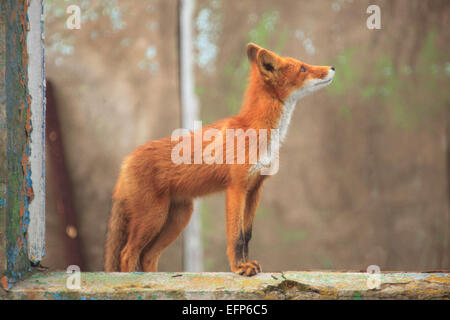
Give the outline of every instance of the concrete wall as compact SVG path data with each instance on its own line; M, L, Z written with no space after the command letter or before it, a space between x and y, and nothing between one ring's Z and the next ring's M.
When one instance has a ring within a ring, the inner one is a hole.
M449 247L448 150L450 56L447 48L450 34L445 24L449 16L449 4L445 1L282 1L254 0L236 1L200 0L196 11L197 90L205 123L234 114L239 108L246 82L248 68L245 52L246 43L252 41L284 55L292 56L312 64L334 64L338 74L330 87L299 102L286 142L282 148L279 173L267 181L254 227L254 234L250 247L251 257L258 259L265 271L319 269L364 269L374 263L384 270L448 269L450 265ZM81 1L82 22L80 31L64 29L66 1L46 1L47 75L54 83L59 104L66 151L74 189L82 242L88 270L101 270L104 239L112 189L123 157L138 145L168 135L179 126L176 1ZM214 195L204 200L201 208L206 271L227 271L223 195ZM43 263L54 269L65 269L64 251L59 240L58 220L50 186L47 198L47 256ZM160 266L161 271L181 271L181 243L178 241L163 254ZM366 29L366 7L374 2L381 6L382 30Z

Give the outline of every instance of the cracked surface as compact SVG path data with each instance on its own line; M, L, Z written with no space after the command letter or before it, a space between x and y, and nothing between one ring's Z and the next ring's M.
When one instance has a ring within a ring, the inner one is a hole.
M69 275L65 273L37 273L20 282L9 292L0 292L0 299L186 299L446 299L450 298L450 273L379 273L379 288L369 289L368 284L370 274L355 272L283 272L281 273L259 273L251 278L241 276L231 273L81 273L81 290L68 290L65 285Z

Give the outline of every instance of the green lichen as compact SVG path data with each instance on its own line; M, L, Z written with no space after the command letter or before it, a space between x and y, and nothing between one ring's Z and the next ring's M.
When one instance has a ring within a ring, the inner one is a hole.
M289 230L285 228L280 228L279 231L280 239L286 244L298 243L303 240L307 238L308 234L309 233L305 230Z

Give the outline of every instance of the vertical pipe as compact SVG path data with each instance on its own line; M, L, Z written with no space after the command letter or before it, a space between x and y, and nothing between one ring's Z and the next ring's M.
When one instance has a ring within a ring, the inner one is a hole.
M31 262L36 263L42 260L44 255L45 233L45 99L45 79L44 56L43 4L42 0L34 0L29 2L28 14L29 24L29 31L27 35L28 73L28 86L31 99L31 123L32 127L30 149L31 180L34 197L29 206L30 220L27 234L28 236L28 256Z
M193 130L195 121L199 119L199 113L198 102L194 90L194 85L193 46L192 24L195 4L195 0L179 0L179 40L180 86L182 127ZM198 272L203 271L203 254L202 250L199 209L199 200L194 200L194 211L190 221L184 232L183 245L183 263L185 271Z

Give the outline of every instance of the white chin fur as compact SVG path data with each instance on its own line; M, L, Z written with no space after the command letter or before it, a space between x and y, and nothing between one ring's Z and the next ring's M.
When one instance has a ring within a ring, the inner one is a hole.
M305 83L302 87L295 91L288 97L284 103L284 107L282 111L282 115L280 119L278 127L280 130L280 140L282 141L286 138L287 131L292 115L293 111L298 100L313 92L318 90L330 84L335 74L334 70L330 69L328 73L326 78L322 79L312 79Z
M335 75L335 71L330 69L326 78L324 79L314 79L310 80L301 88L293 92L286 100L283 104L283 107L280 119L277 127L275 128L279 130L279 138L269 142L268 150L273 150L277 151L280 147L280 143L284 141L286 137L288 129L297 101L305 96L326 86L330 84ZM263 166L268 166L273 160L274 155L277 152L271 152L271 156L267 155L260 159L256 165L251 169L251 173L259 169Z
M285 104L290 104L295 103L300 99L311 93L323 88L331 83L334 77L335 73L335 71L330 69L327 75L324 79L312 79L308 81L300 88L295 91L286 99Z

